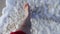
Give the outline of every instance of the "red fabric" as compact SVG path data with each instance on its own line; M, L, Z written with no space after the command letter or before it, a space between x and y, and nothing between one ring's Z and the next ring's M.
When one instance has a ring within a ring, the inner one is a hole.
M26 33L20 30L19 30L15 32L11 32L10 34L26 34Z

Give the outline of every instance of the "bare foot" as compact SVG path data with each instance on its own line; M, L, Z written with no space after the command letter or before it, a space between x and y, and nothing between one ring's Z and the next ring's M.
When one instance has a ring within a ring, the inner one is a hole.
M28 24L26 23L30 22L30 7L28 3L27 3L25 4L24 4L25 16L23 24L19 25L22 27L18 28L22 30L27 30L28 26Z
M25 3L24 5L25 17L26 18L28 18L30 15L30 7L28 3Z
M25 27L27 25L25 23L28 21L30 21L30 10L29 12L30 8L30 7L28 3L24 4L25 15L25 19L22 25L22 27Z

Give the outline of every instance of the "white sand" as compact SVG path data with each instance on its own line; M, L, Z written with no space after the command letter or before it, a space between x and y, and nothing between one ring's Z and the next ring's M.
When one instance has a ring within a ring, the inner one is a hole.
M34 9L32 11L34 11L31 13L33 15L31 16L31 26L33 27L31 29L32 34L60 34L60 0L49 0L47 1L47 0L29 0L27 1L29 3L32 9ZM5 12L3 12L4 15L1 18L3 18L3 19L1 19L1 21L2 23L1 23L2 25L1 26L3 26L4 25L4 27L2 27L0 29L1 30L0 33L1 33L2 30L4 32L4 34L7 33L9 34L9 32L13 31L13 29L15 30L15 29L19 28L17 26L18 26L18 24L20 25L22 22L21 22L21 19L23 19L24 12L22 8L24 4L24 1L23 0L19 0L19 1L15 2L15 0L8 0L6 5L7 5L6 8L7 10L5 10ZM18 11L19 8L21 9ZM28 25L30 25L28 22ZM4 28L4 30L1 29ZM26 0L25 1L26 2ZM16 5L18 5L16 6ZM35 6L37 6L35 7ZM37 8L37 7L39 7ZM8 6L8 7L7 7ZM20 23L20 24L19 24Z

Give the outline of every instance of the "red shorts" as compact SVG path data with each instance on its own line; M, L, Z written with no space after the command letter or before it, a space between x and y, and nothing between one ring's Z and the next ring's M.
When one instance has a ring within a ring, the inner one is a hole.
M26 33L20 30L13 32L9 33L11 34L26 34Z

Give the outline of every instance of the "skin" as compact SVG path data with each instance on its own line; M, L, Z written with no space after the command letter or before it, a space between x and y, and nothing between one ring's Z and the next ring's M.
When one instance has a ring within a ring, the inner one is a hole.
M25 27L27 25L25 23L28 21L30 21L30 10L29 12L30 8L30 7L28 3L27 2L24 6L25 13L25 17L22 25L20 26Z
M21 30L27 33L27 34L31 34L28 32L31 30L28 30L32 27L28 25L30 24L26 24L29 23L31 24L30 20L31 16L30 11L30 7L28 3L25 3L23 7L25 12L25 15L24 20L22 25L20 25L21 27L17 30Z

